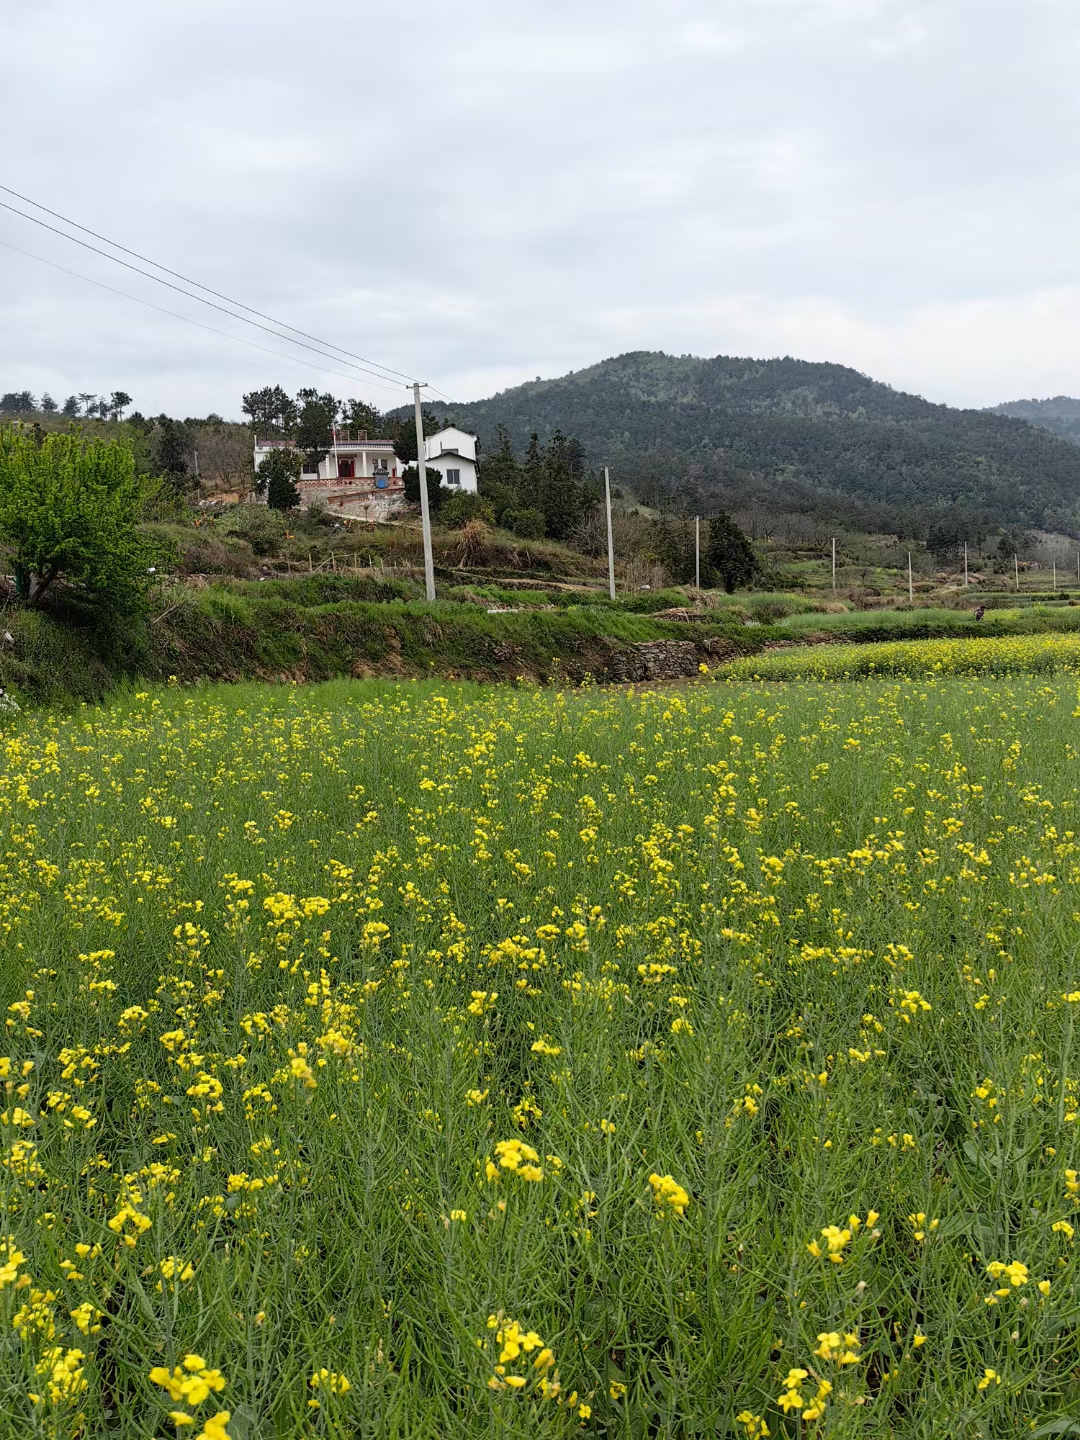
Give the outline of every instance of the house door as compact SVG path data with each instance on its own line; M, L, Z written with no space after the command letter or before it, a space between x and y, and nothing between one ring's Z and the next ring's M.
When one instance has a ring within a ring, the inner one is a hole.
M355 461L351 458L339 458L338 465L338 474L339 478L353 478L355 474Z

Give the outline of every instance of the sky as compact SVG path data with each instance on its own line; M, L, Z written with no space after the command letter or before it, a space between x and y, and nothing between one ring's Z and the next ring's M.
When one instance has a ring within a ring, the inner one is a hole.
M473 399L635 349L837 361L932 400L976 407L1027 396L1080 394L1080 170L1074 156L1080 106L1080 7L1072 0L454 0L304 0L139 0L5 0L0 58L0 184L223 294L397 372L379 379L241 324L0 208L0 388L67 394L125 389L144 413L239 416L242 393L266 384L319 387L389 408L406 400L405 379L426 380L451 399ZM1 191L0 200L56 225L50 217Z

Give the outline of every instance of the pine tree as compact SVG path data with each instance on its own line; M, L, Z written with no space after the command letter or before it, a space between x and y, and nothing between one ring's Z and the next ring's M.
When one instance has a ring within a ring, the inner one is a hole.
M273 450L262 462L257 472L256 489L261 494L265 488L268 507L284 512L300 506L300 495L295 484L300 475L303 461L299 451L284 448Z
M761 571L749 539L726 512L721 511L709 521L709 538L704 558L707 566L719 577L727 593L733 593L738 586L749 584Z

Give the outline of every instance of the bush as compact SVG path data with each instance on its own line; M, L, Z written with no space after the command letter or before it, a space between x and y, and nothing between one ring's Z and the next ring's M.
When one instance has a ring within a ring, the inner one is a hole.
M234 535L248 542L256 555L263 556L275 555L285 538L286 524L282 513L260 504L240 504L224 512L215 524L218 532L227 535Z
M463 529L470 521L479 520L490 526L494 525L495 519L493 509L489 503L471 492L450 493L443 501L439 510L439 523L447 529Z
M502 518L506 528L516 535L524 539L538 539L543 538L545 531L544 517L539 510L528 508L507 511Z

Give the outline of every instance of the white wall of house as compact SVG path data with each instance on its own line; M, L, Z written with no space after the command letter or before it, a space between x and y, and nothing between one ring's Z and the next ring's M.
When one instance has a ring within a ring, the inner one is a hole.
M449 427L425 439L425 462L427 467L438 470L442 478L442 486L452 491L457 490L475 494L477 490L476 436L455 427Z

